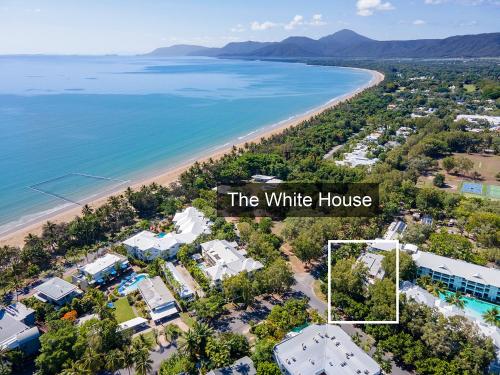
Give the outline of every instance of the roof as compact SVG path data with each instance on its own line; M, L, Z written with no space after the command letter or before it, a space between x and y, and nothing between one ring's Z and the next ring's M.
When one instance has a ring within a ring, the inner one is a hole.
M61 299L65 297L78 289L78 287L58 277L53 277L39 286L35 287L35 290L56 301Z
M500 288L500 270L492 268L481 266L463 261L437 255L433 253L420 251L412 255L413 259L419 267L424 267L445 274L458 276L471 281L487 285L491 285Z
M237 244L233 242L231 243L226 240L212 240L201 244L202 249L218 262L230 263L239 259L243 259L244 257L236 248Z
M18 302L5 307L5 311L12 317L16 320L18 321L22 321L27 317L35 312L35 310L26 306L22 303Z
M275 176L265 175L260 174L256 174L256 175L251 176L252 180L256 181L257 182L267 182L270 180L275 179Z
M373 250L392 251L390 250L396 249L396 243L394 242L385 242L388 240L380 239L376 239L372 242L370 242L370 248Z
M382 263L384 256L377 254L370 253L366 253L361 255L358 260L364 263L368 268L369 275L373 278L378 278L380 279L384 277L385 273L382 267Z
M215 369L207 373L207 375L256 375L256 371L253 362L249 357L246 356L236 361L230 366L218 369Z
M146 278L142 280L137 284L138 288L149 308L152 310L159 308L171 302L175 302L174 298L160 277L158 276L152 278Z
M384 236L385 241L386 240L392 240L394 239L401 233L405 230L407 226L404 222L400 220L396 220L391 223L389 227Z
M15 317L11 315L7 310L1 308L0 313L0 348L14 349L18 347L20 343L27 341L32 338L39 337L39 332L36 327L31 328Z
M339 326L331 325L310 325L302 330L299 334L285 340L275 346L274 353L281 363L286 369L290 375L321 374L329 375L358 374L375 375L380 373L380 367L373 359L354 343L350 337Z
M186 298L194 295L194 291L190 288L188 284L184 278L178 271L172 262L167 262L166 264L165 262L165 267L170 272L172 276L180 285L179 291L177 291L181 298Z
M242 272L251 272L255 271L264 267L262 263L251 258L246 258L243 260L239 260L226 264L217 264L211 267L206 268L205 271L213 281L223 280L224 278L236 275Z
M122 262L126 259L125 258L111 253L110 253L98 258L92 262L85 265L82 269L84 272L93 276L111 267L115 267L113 266L117 263Z
M139 249L137 250L146 251L152 249L156 249L161 251L169 249L174 246L179 242L174 233L169 233L162 237L158 237L158 235L150 231L144 230L133 236L124 241L123 240L123 244L132 247Z
M131 319L121 323L118 326L120 331L123 330L131 329L139 326L148 322L147 319L141 317L137 317L132 319Z

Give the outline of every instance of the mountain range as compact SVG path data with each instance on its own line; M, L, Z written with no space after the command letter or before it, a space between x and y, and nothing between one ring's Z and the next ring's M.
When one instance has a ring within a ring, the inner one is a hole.
M319 39L296 36L287 38L279 42L259 42L251 41L230 43L220 48L211 48L193 45L177 45L155 49L146 55L159 57L180 56L240 57L257 58L298 58L303 57L368 58L427 58L500 57L500 33L488 33L472 35L462 35L439 39L398 40L388 41L378 41L361 35L351 30L345 29Z

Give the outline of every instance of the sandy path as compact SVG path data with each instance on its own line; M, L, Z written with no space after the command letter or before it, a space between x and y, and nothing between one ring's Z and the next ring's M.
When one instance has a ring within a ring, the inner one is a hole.
M362 91L378 84L384 79L384 75L378 71L367 70L372 74L372 78L369 83L345 95L335 99L304 114L296 117L289 121L280 123L279 126L273 126L259 133L255 133L252 137L238 143L233 144L237 147L242 147L244 143L257 142L263 137L267 137L279 133L288 128L294 126L319 114L327 109L331 108L353 97ZM81 206L74 207L69 207L39 218L35 221L27 224L21 227L17 227L0 235L0 246L5 245L22 246L25 238L29 233L40 234L43 224L49 220L55 223L68 222L81 213ZM194 161L190 161L165 171L155 176L133 183L130 187L135 188L154 182L166 185L177 180L178 177L194 163ZM211 158L218 159L232 149L233 145L228 146L207 154L195 160L199 162L204 162ZM86 203L93 207L97 207L103 204L107 200L109 196L120 194L126 189L122 188L121 189L98 197L91 201Z

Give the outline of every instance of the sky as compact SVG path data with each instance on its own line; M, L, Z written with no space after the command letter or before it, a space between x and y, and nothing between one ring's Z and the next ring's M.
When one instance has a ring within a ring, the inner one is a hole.
M209 46L222 46L230 42L251 40L262 41L278 41L290 36L304 36L318 38L346 28L374 39L389 40L440 38L455 35L499 32L500 0L228 0L0 0L0 54L133 54L147 52L156 48L178 44L193 44Z

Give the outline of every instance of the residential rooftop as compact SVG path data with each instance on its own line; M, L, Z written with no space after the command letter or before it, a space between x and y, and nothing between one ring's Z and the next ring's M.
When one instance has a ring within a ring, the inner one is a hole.
M115 254L109 253L99 258L81 268L86 273L92 276L96 275L103 271L115 266L117 263L126 261L126 258L122 256Z
M55 301L59 300L71 294L71 293L79 291L78 287L58 277L54 277L34 288L36 291L46 296Z

